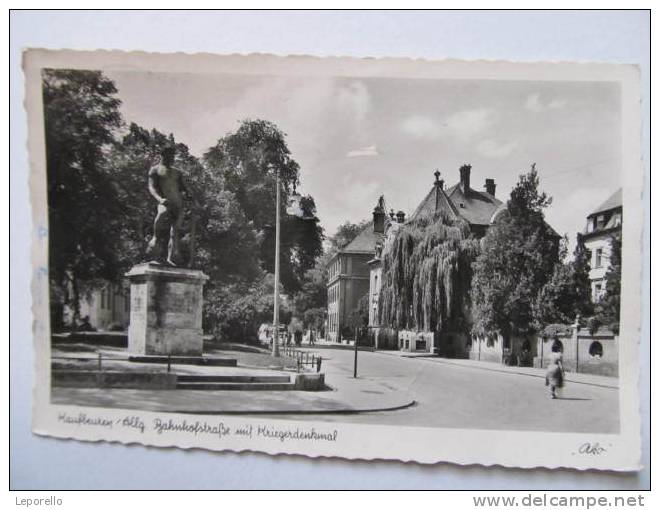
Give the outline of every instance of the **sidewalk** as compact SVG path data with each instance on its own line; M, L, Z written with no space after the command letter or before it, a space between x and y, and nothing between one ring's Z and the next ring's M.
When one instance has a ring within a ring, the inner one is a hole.
M300 346L296 346L296 348L323 348L334 349L355 350L354 341L350 340L349 339L348 343L344 342L338 342L323 340L316 340L314 344L311 345L307 342L303 342ZM358 351L364 351L375 352L374 347L358 346Z
M51 402L55 404L130 409L165 412L201 414L345 414L402 409L416 403L409 395L400 391L384 391L383 385L359 379L352 382L348 380L337 381L333 388L327 391L310 392L306 391L225 391L199 390L155 390L64 388L55 387L51 389Z
M426 353L412 353L397 351L389 351L379 350L374 353L407 358L416 358L425 360L431 362L460 366L468 368L504 373L515 374L541 378L545 378L545 369L530 367L524 367L508 366L498 363L465 359L458 359L444 358ZM608 388L618 389L619 378L582 373L565 372L565 380L572 383L583 384Z
M322 370L326 375L326 384L330 387L325 391L300 391L296 390L278 391L265 390L257 391L204 390L190 389L144 389L51 387L51 400L53 404L86 406L197 414L298 414L357 413L400 409L413 405L414 401L406 392L385 388L377 382L352 378ZM171 365L171 372L181 375L282 375L293 376L295 371L270 369L263 367L218 367L191 365ZM103 349L103 365L106 370L153 372L163 372L167 370L165 365L129 362L118 358L118 351L111 349ZM78 353L60 353L65 357L74 358ZM90 354L90 366L96 363Z

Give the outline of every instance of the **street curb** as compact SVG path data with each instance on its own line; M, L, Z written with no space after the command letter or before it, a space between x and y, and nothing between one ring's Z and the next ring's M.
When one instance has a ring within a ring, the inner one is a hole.
M519 375L538 378L545 379L545 375L522 372L515 370L504 370L493 367L494 368L479 366L472 366L465 364L452 362L443 358L437 357L436 362L449 365L471 369L476 369L514 375ZM619 390L619 386L590 382L580 381L564 376L565 381L572 383ZM414 359L418 358L425 359L422 357L400 356L398 357L404 357L408 359ZM390 354L386 352L376 351L376 352L391 356L397 356L399 355Z
M217 411L204 411L168 410L158 411L161 412L186 414L201 415L274 415L285 414L304 415L327 414L355 414L371 412L382 412L399 410L411 407L417 404L416 400L412 400L408 403L396 406L382 408L348 409L302 410L249 410Z
M316 344L312 345L305 344L300 346L300 348L311 349L349 350L354 351L355 347L351 345L344 344L330 345L320 345ZM358 351L371 352L381 352L377 351L372 347L358 346Z

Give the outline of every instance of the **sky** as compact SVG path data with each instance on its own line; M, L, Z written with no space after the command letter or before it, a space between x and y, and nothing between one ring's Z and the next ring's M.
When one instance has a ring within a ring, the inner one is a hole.
M481 191L486 178L496 179L496 196L505 202L517 179L535 163L541 179L541 189L554 198L545 218L560 234L568 234L571 239L584 227L587 215L621 186L621 109L619 85L611 82L557 82L326 77L309 77L127 72L105 72L117 84L124 120L172 134L199 157L223 135L235 130L243 119L261 118L274 122L286 135L293 158L301 165L299 192L314 196L318 215L327 234L332 235L343 221L357 222L369 218L379 196L383 194L389 207L411 213L432 187L436 168L449 187L459 181L459 167L465 163L472 164L471 187Z

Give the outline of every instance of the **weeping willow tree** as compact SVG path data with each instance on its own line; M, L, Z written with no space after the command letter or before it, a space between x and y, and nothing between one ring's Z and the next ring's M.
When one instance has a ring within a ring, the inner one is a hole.
M472 237L468 223L463 219L451 217L443 212L419 218L403 226L397 231L390 247L383 255L382 278L379 301L379 322L393 328L432 331L441 331L446 328L467 326L470 311L469 298L472 271L471 266L479 251L479 242Z

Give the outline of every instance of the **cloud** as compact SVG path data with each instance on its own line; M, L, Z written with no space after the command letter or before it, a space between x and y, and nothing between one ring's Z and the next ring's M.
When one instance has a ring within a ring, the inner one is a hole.
M558 99L554 99L550 101L545 103L542 101L539 93L533 93L528 96L525 103L525 108L531 111L536 113L548 110L563 108L566 104L565 100Z
M505 157L512 153L518 146L518 141L504 142L500 143L491 139L487 139L479 143L476 147L477 151L482 155L486 157L496 159Z
M401 127L403 131L412 136L420 139L435 140L443 136L451 136L462 141L467 141L475 135L481 133L492 125L492 112L487 109L460 110L446 118L443 122L421 115L414 115L406 118Z
M337 106L354 116L354 118L357 122L361 122L365 120L371 108L371 96L365 84L360 81L353 81L345 85L340 86L337 91Z
M401 127L404 132L416 138L425 139L437 139L440 135L442 126L437 122L427 117L419 115L414 115L405 119Z
M477 134L481 133L492 125L492 111L485 109L468 110L460 111L447 118L446 125L450 132L457 137L465 140L470 138Z
M371 157L380 155L378 148L374 145L370 145L372 146L368 146L351 150L345 156L349 158L356 157Z

